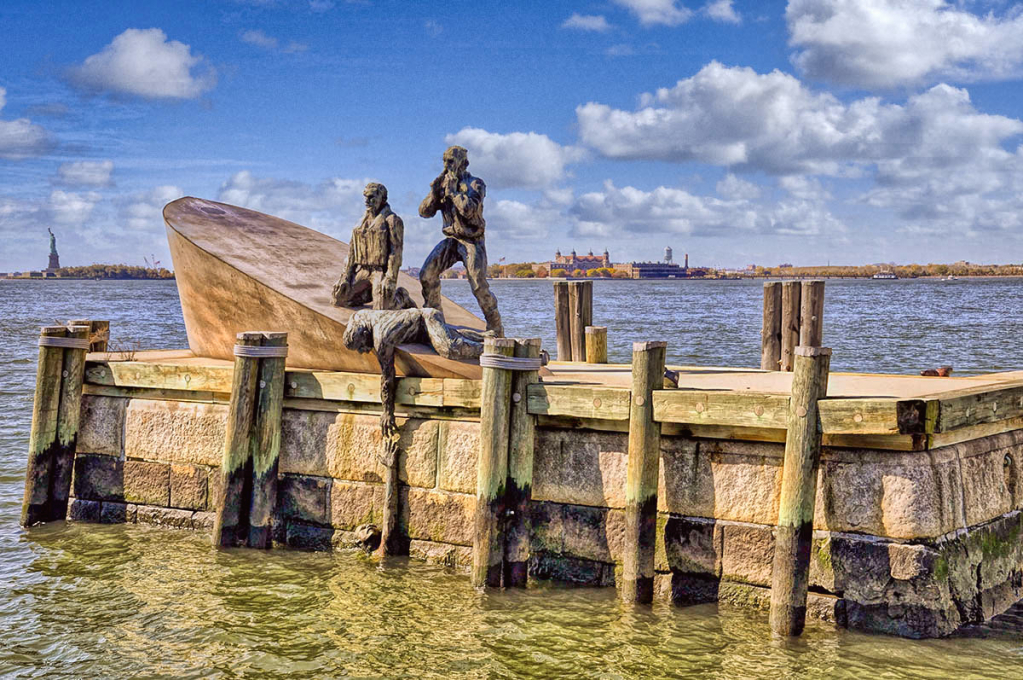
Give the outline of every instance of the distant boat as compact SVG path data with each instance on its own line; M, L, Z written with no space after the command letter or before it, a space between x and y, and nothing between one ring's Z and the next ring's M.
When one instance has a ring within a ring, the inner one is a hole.
M878 272L873 275L871 279L880 280L896 280L899 278L894 272L890 271L881 271L883 272Z

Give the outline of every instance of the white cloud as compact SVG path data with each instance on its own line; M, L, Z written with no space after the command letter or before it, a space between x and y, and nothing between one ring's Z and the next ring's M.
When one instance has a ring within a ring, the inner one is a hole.
M292 41L282 47L280 42L276 37L270 36L260 29L246 30L240 34L240 39L244 42L267 50L276 51L280 48L280 51L288 54L302 52L308 50L308 45Z
M0 159L19 160L29 157L43 154L53 146L53 140L47 131L42 127L33 123L26 117L13 120L0 120ZM0 111L4 108L6 101L6 89L0 86Z
M434 37L439 36L443 31L443 27L440 23L433 19L429 19L424 22L424 27L428 34Z
M182 197L184 193L180 187L169 185L162 185L148 191L133 194L120 200L120 222L134 231L158 231L162 233L164 224L162 214L163 208L170 202Z
M577 147L559 145L544 134L515 132L508 134L492 133L482 129L467 127L454 134L447 135L445 141L449 144L464 146L469 152L470 172L482 178L493 188L511 188L544 189L566 178L565 165L578 162L585 158L585 152Z
M754 200L760 196L761 190L757 184L739 178L735 175L730 173L717 183L716 188L717 193L727 199L734 200Z
M101 195L95 192L80 193L57 190L52 190L49 200L49 209L53 220L58 224L72 226L81 226L89 219L96 205L101 199Z
M685 7L678 4L677 0L614 0L615 3L628 9L636 15L642 25L647 26L661 25L670 26L677 26L687 21L692 15L692 11Z
M733 6L733 0L712 0L704 6L703 11L713 20L728 23L732 23L736 24L741 23L741 16L736 11Z
M139 96L152 99L185 99L194 98L213 88L216 82L216 73L200 55L192 55L190 46L177 41L168 41L165 33L157 28L145 29L128 29L119 35L100 52L87 58L80 66L73 67L70 72L72 82L85 90L100 92L105 91Z
M860 173L871 164L897 164L903 172L915 164L901 159L928 159L924 163L949 168L977 155L1001 153L1001 143L1023 132L1023 122L1002 116L981 114L970 104L968 92L942 85L910 98L905 105L887 104L872 96L845 104L831 94L812 92L794 77L777 71L761 75L748 68L730 68L713 61L692 77L642 97L639 110L628 112L592 102L577 108L581 140L609 158L637 160L694 161L746 170L761 170L778 175L801 174L847 175Z
M603 32L610 30L611 26L603 15L582 15L578 13L574 13L561 24L562 28L566 28L586 31Z
M107 187L112 185L111 177L114 166L113 162L109 160L103 161L82 161L60 164L57 173L57 181L63 184L72 185L79 185L99 187Z
M1019 77L1023 64L1023 11L1018 6L997 17L992 11L982 16L968 11L964 2L949 3L944 0L789 0L786 13L791 45L798 49L792 60L808 77L862 88L888 88L926 84L942 79L965 81Z

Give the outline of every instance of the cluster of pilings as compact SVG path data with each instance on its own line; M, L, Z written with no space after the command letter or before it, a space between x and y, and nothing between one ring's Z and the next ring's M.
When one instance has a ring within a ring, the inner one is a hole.
M593 326L593 281L588 281L554 282L555 320L557 351L557 360L567 362L583 362L595 364L607 363L608 358L607 345L607 328L603 326Z
M820 346L822 341L824 294L824 281L805 281L765 282L764 289L761 366L762 370L781 371L792 371L794 364L794 351L797 346Z

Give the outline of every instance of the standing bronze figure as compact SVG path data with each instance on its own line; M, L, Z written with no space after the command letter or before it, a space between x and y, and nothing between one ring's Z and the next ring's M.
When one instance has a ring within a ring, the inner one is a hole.
M485 245L483 206L486 190L484 182L468 173L467 149L453 145L443 154L444 170L432 183L430 193L420 204L419 212L422 217L430 218L440 211L443 221L442 233L447 237L436 246L428 256L420 272L420 279L426 307L440 310L442 303L440 281L441 274L459 261L464 263L471 289L481 308L487 324L487 330L503 337L503 327L496 298L490 290L487 280L487 257Z

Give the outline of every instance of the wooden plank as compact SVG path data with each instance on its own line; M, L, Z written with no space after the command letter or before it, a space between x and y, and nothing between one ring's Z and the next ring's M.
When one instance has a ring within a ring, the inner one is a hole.
M926 426L926 403L922 400L886 398L828 398L819 402L822 423L825 434L855 434L874 435L923 434Z
M83 395L114 397L132 399L210 403L229 403L230 393L216 393L208 391L182 390L172 390L153 388L136 388L86 384L83 388Z
M125 362L87 361L85 379L87 384L126 387L139 387L165 389L206 391L230 393L234 368L230 366L212 366L161 364L130 361Z
M932 449L944 446L948 446L967 441L1023 429L1023 417L1014 417L1004 420L963 427L952 431L927 435L927 448Z
M379 375L333 372L303 371L288 371L286 375L285 398L303 398L347 401L380 404L380 380ZM396 403L402 405L473 408L479 409L480 404L481 382L466 379L405 377L398 380Z
M574 417L570 416L557 416L537 415L537 427L554 429L575 430L591 430L605 432L616 432L627 433L629 428L629 420L610 420Z
M946 433L963 427L996 422L1023 416L1023 384L1018 382L992 386L974 387L932 395L938 402L936 417L933 423L933 433Z
M776 443L784 443L786 439L786 429L770 428L738 427L719 425L697 425L674 423L661 423L662 436L683 436L697 438ZM872 435L824 434L822 443L825 447L836 448L857 448L904 452L918 452L926 449L926 437L922 435Z
M528 387L528 412L535 415L566 416L606 420L629 420L631 393L629 388L588 385L561 385L550 383L536 383Z
M726 425L736 427L763 427L785 429L789 398L785 395L727 391L674 390L658 390L653 393L654 419L659 422L667 422L708 425Z
M283 406L285 409L378 416L382 412L379 404L327 400L303 398L285 398ZM450 420L468 422L480 422L480 411L471 409L404 406L396 408L396 415L399 417L438 420Z

